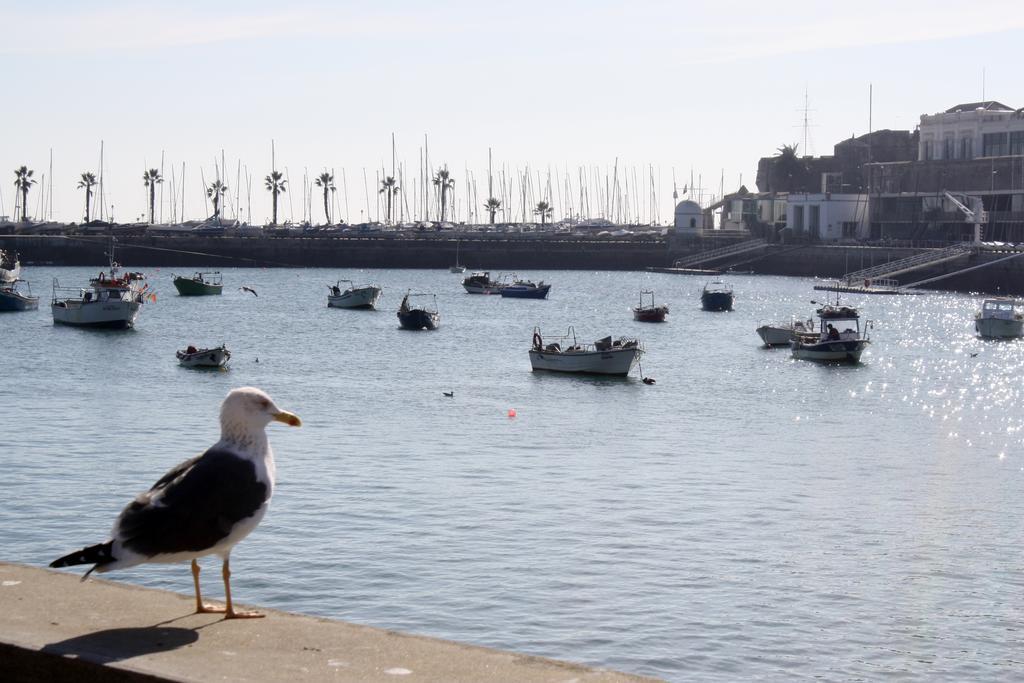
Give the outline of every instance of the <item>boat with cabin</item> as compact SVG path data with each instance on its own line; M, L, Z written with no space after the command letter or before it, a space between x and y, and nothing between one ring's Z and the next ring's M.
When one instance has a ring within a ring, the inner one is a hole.
M982 338L1019 338L1024 336L1024 311L1022 311L1022 302L1013 299L999 297L1001 298L989 298L984 300L980 311L975 314L975 330Z
M51 307L54 323L76 326L99 327L123 329L132 328L146 299L155 300L155 295L149 292L149 285L144 282L145 276L139 272L122 272L114 257L114 246L111 242L109 271L100 271L96 277L90 279L88 289L62 287L55 277L53 281L53 292Z
M755 330L767 347L780 346L789 346L791 341L798 335L806 335L815 333L814 319L800 320L794 319L787 323L762 323Z
M610 335L590 344L578 342L574 329L571 325L565 335L550 337L545 341L538 327L534 328L532 343L529 353L532 370L572 373L626 376L644 353L644 348L638 339L622 337L614 341Z
M440 321L436 303L436 295L415 293L410 291L404 296L397 313L401 328L409 330L435 330L439 327ZM424 306L416 307L410 303L410 297L433 296L433 309Z
M706 311L732 311L733 307L734 295L731 286L719 280L715 280L706 284L702 291L701 298L702 309Z
M190 344L186 349L177 351L176 356L180 365L187 367L216 368L224 367L232 355L223 343L218 347L200 349Z
M656 305L654 302L654 294L653 290L640 290L640 305L632 308L634 320L642 322L664 322L669 310L668 305ZM645 295L649 296L649 304L645 302Z
M791 343L792 358L835 363L858 363L864 350L870 342L867 331L872 325L871 321L866 321L862 331L859 312L855 307L839 305L838 298L836 304L826 304L816 311L819 320L818 331L806 334L796 334Z
M180 296L221 295L223 290L222 276L220 272L196 272L192 277L174 276L173 283Z
M492 280L489 272L484 271L480 272L474 272L463 280L463 286L467 293L474 294L493 294L500 293L504 285L500 281Z
M347 309L374 309L380 298L382 291L381 287L370 284L357 286L352 280L342 279L334 285L329 287L329 293L327 303L328 307ZM341 283L347 283L347 288L342 290Z
M34 310L38 309L38 305L39 297L32 295L29 283L20 279L0 282L0 311L21 311ZM20 291L19 283L25 283L26 292Z
M549 292L551 285L539 280L538 284L528 280L513 280L512 284L502 286L499 292L502 297L507 298L545 299Z

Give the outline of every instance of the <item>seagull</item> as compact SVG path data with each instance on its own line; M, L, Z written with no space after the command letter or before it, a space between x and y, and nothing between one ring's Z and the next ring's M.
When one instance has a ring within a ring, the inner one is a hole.
M655 384L655 379L650 377L642 377L642 382L647 385L651 385Z
M259 297L257 293L254 289L247 286L243 286L238 289L241 291L245 291L250 293L257 297Z
M454 391L450 391L452 392L443 392L443 395L446 397L454 397Z
M274 420L297 428L302 424L298 416L280 409L267 394L257 388L243 387L231 391L222 403L220 414L221 439L201 455L186 461L170 470L147 491L140 494L122 510L114 524L110 540L78 550L52 562L50 567L92 564L82 581L94 571L102 573L150 562L171 563L190 560L196 599L196 613L224 612L225 619L263 617L262 613L234 610L230 588L229 556L233 547L255 529L265 514L273 492L276 467L264 428ZM225 590L225 607L206 606L201 596L197 558L212 554L222 558L222 573Z
M969 354L971 358L973 358L978 356L978 352L977 352Z

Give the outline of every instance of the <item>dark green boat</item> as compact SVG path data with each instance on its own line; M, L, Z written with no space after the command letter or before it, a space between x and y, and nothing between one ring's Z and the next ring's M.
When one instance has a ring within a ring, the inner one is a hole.
M181 296L221 295L223 287L221 274L218 272L197 272L190 278L179 276L174 276L173 282L178 291Z

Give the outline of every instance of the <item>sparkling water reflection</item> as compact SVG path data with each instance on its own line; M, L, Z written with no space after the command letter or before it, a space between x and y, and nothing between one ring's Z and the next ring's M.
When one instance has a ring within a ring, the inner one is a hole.
M264 525L234 553L235 589L241 601L682 680L809 677L840 678L1012 679L1024 677L1021 636L1022 390L1024 343L979 341L973 334L974 298L958 295L849 299L875 322L872 344L859 367L832 367L791 360L787 349L763 350L754 331L759 321L809 315L822 295L802 279L735 276L736 312L713 314L698 310L702 278L641 273L530 272L555 286L547 302L464 295L457 275L436 271L347 271L307 270L226 270L224 296L185 300L174 295L169 272L150 272L160 294L131 332L100 332L53 326L47 309L1 317L7 393L0 526L5 559L38 565L105 534L121 506L170 466L216 439L216 407L231 386L259 385L305 421L302 431L271 426L280 484ZM658 383L531 374L526 352L534 324L554 333L572 325L585 341L611 334L640 335L647 348L642 370ZM394 312L405 289L436 292L443 323L437 332L400 333ZM385 286L379 313L326 309L326 287L342 276ZM224 341L233 353L230 371L196 372L177 367L174 349ZM186 566L149 566L110 578L188 593L192 587ZM672 307L666 325L636 324L628 312L644 287ZM92 269L26 268L34 282L84 282Z

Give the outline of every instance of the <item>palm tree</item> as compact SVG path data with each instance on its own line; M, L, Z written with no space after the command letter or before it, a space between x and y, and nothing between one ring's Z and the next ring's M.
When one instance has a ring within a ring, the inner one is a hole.
M545 201L541 201L536 206L534 213L539 215L541 219L541 225L544 225L547 218L551 216L553 212L553 208Z
M29 169L24 165L15 170L16 179L14 183L16 187L16 191L20 191L22 195L22 212L21 221L27 221L27 198L30 187L37 182L32 177L34 171Z
M228 186L218 179L213 182L207 189L207 195L212 201L214 208L213 218L218 218L220 214L220 202L224 195L229 190Z
M380 194L385 194L386 202L386 216L389 224L392 219L392 198L396 196L400 189L394 177L388 176L381 182L381 187L378 192Z
M155 222L155 186L164 182L162 176L158 169L148 169L143 175L144 185L149 188L150 225Z
M501 200L491 197L486 200L485 207L490 216L490 225L494 224L495 213L501 208Z
M325 217L327 225L331 223L329 211L329 199L328 201L329 192L335 190L334 179L333 175L325 171L316 178L315 184L323 188L323 194Z
M272 193L273 203L273 216L272 225L277 225L277 216L278 196L286 191L286 186L287 180L283 179L283 174L275 170L269 175L265 177L265 188Z
M90 209L92 193L92 188L97 184L97 180L95 174L91 172L83 172L81 175L81 179L78 183L77 188L86 190L85 217L84 219L86 223L90 222Z
M450 177L449 171L446 168L439 170L433 179L433 184L440 189L441 216L440 220L443 224L446 219L447 194L449 190L453 190L455 183L454 179Z

